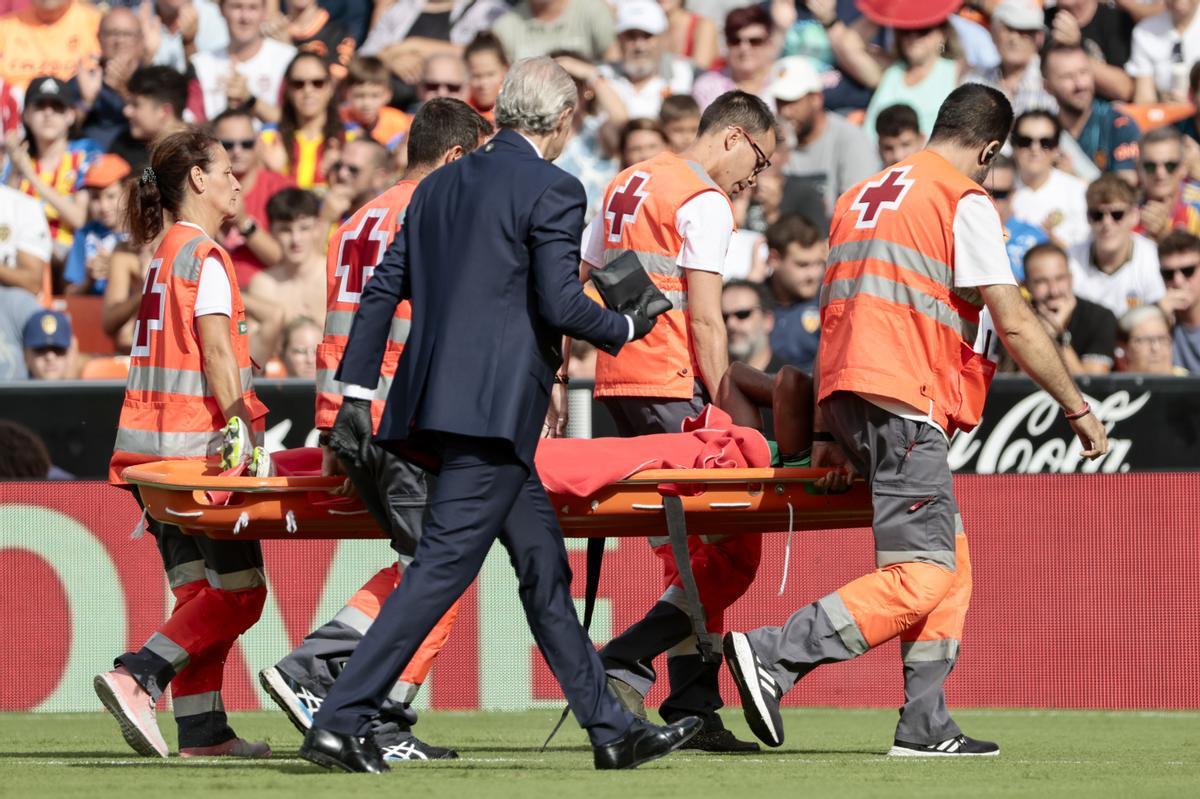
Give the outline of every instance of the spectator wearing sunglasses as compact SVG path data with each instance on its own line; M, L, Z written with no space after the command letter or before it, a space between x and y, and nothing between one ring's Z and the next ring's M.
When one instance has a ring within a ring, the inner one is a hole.
M777 34L771 15L764 6L753 6L733 9L725 18L724 32L727 51L726 66L720 70L711 70L699 76L693 86L692 93L702 112L719 96L730 90L737 89L756 95L773 108L774 103L768 87L772 78L772 67L780 49L781 39Z
M1160 272L1167 290L1159 305L1174 318L1173 341L1173 364L1185 368L1190 374L1200 374L1200 238L1183 230L1173 230L1158 245Z
M772 352L769 336L775 324L769 292L763 284L742 280L734 280L725 284L722 293L722 314L725 324L730 362L741 362L767 374L776 374L787 364Z
M1185 376L1189 373L1182 367L1174 365L1172 361L1172 340L1169 316L1158 305L1147 305L1129 309L1118 322L1117 343L1117 359L1118 371L1135 374L1173 376Z
M1151 240L1134 232L1138 217L1135 190L1125 181L1114 174L1105 174L1089 185L1086 192L1087 218L1091 233L1087 239L1069 250L1075 295L1107 307L1118 319L1128 310L1137 306L1159 302L1165 293L1156 246Z
M994 158L991 170L984 184L999 213L1007 235L1006 246L1014 276L1019 282L1025 279L1024 264L1027 252L1033 247L1049 242L1049 237L1039 225L1016 217L1013 213L1013 197L1016 185L1016 171L1012 159L1000 153Z
M363 137L347 142L343 148L339 159L332 164L328 176L328 189L322 199L320 219L332 227L339 225L368 201L384 191L395 180L391 155L386 147L373 139Z
M300 52L287 67L280 122L277 128L262 131L263 161L268 168L293 178L301 189L324 188L327 181L326 174L332 163L338 160L345 138L344 125L339 112L330 68L323 58L311 52Z
M1137 231L1157 241L1161 240L1174 229L1182 229L1194 234L1200 234L1200 185L1187 179L1188 167L1186 160L1182 134L1172 126L1150 130L1142 139L1139 169L1143 199Z
M436 97L450 97L466 102L469 98L468 76L465 62L460 56L444 53L439 53L429 57L424 63L417 94L420 102L423 103Z
M1086 183L1054 166L1060 158L1059 141L1061 127L1056 117L1043 110L1034 110L1021 115L1015 121L1011 138L1013 155L1019 183L1013 197L1012 212L1016 217L1040 225L1053 240L1066 250L1088 239L1085 192Z
M223 49L211 52L198 52L190 59L202 91L205 118L212 119L227 108L246 108L263 122L278 123L280 118L279 100L287 67L296 54L295 47L265 36L266 0L221 0L220 9L228 27L229 45Z
M1186 95L1189 67L1200 59L1200 0L1166 0L1165 10L1138 23L1133 29L1130 61L1126 65L1126 71L1135 81L1133 101L1139 103L1151 103L1160 101L1187 101Z
M238 215L223 226L221 244L231 256L240 287L247 288L255 274L280 260L282 253L281 245L270 235L267 205L270 198L283 189L295 186L295 180L264 167L253 116L248 110L229 109L221 113L213 122L213 132L228 154L233 172L242 188L242 201Z

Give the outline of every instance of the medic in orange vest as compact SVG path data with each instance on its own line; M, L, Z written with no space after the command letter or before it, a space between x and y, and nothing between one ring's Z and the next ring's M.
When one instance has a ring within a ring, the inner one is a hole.
M847 466L820 483L831 491L845 487L848 474L859 473L871 484L877 570L794 612L784 625L725 635L724 650L752 730L766 744L779 747L784 737L779 708L782 695L819 664L851 659L899 635L906 696L889 755L926 757L999 755L998 744L966 737L948 712L942 685L957 660L972 586L970 557L947 460L950 434L973 428L980 420L1000 338L1024 370L1062 405L1067 420L1079 437L1081 457L1097 458L1107 450L1105 433L1065 370L1056 348L1022 297L1008 263L999 215L981 184L1013 121L1010 103L999 91L979 84L966 84L948 95L925 149L851 188L838 199L831 225L829 262L821 293L822 329L817 371L819 409L814 420L813 466Z
M722 271L735 220L729 197L755 185L756 175L769 165L777 137L773 114L759 98L736 90L718 97L702 116L697 141L681 154L665 152L622 171L608 187L599 214L584 234L584 270L603 265L628 252L634 252L656 286L674 303L646 338L627 344L615 358L602 353L597 356L595 395L609 410L621 436L680 432L684 418L698 416L717 391L728 364L726 333L721 311ZM650 540L664 564L665 593L644 619L608 643L601 652L613 690L631 712L644 714L643 701L656 677L650 661L666 651L672 692L659 710L668 723L693 714L706 725L686 746L714 751L757 750L757 744L737 740L723 725L716 711L722 706L717 685L718 664L703 662L696 650L691 624L670 549L663 540ZM760 537L736 536L722 540L691 540L691 560L710 633L723 631L723 610L745 592L755 576L761 553Z
M348 473L351 484L384 529L389 529L400 561L370 578L334 617L312 633L284 659L260 672L260 682L297 728L306 731L341 668L377 616L384 601L402 579L404 566L411 561L422 527L430 476L379 447L373 447L368 469L341 464L325 446L323 472ZM317 351L316 425L325 435L332 426L342 402L342 385L334 379L363 290L403 222L406 209L419 182L432 171L474 150L493 132L490 124L462 101L440 97L424 104L413 120L408 141L409 167L402 181L358 210L333 236L327 258L328 291L325 336ZM444 615L399 678L378 725L376 740L387 761L439 759L458 756L452 750L427 744L411 734L415 715L408 708L432 667L434 659L447 640L458 611L457 602ZM377 427L408 332L412 306L406 301L396 307L378 386L371 397L373 424Z
M241 190L220 142L205 133L182 131L159 140L151 150L151 164L129 191L128 222L134 244L160 239L146 278L134 329L129 376L110 468L110 483L127 487L120 474L127 465L166 459L204 459L223 450L223 428L236 418L260 435L266 410L253 391L245 312L230 257L213 239L223 221L235 215ZM171 615L138 651L118 656L113 670L95 677L95 689L105 707L116 717L126 741L143 756L167 757L167 746L157 726L153 705L170 683L181 756L267 757L270 747L238 738L228 724L221 695L225 659L237 638L258 620L267 593L261 552L257 541L220 541L184 534L178 527L147 518L145 527L154 535L176 603Z

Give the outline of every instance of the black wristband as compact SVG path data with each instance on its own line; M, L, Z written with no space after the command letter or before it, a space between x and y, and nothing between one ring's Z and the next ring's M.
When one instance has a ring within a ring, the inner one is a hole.
M329 446L330 438L330 431L320 431L317 442L318 446L325 447Z
M832 20L827 23L823 22L821 23L824 29L828 30L838 24L841 20L836 15Z
M817 442L834 442L835 440L833 435L826 431L812 432L812 441Z
M556 384L565 386L569 385L569 376L564 374L555 374L553 381Z

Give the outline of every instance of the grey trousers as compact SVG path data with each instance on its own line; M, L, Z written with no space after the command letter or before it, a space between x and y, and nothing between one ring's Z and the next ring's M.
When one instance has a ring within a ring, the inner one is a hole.
M905 698L895 736L897 740L917 744L934 744L961 733L946 707L943 684L955 664L970 593L969 559L947 460L948 441L934 425L903 419L851 393L839 392L821 404L830 429L858 473L869 481L874 507L873 525L877 570L794 612L783 626L759 628L747 634L753 650L785 691L818 665L852 659L895 635L901 636Z

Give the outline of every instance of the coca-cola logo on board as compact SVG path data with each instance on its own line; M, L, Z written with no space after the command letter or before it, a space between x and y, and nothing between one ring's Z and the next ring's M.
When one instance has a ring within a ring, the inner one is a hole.
M1082 445L1065 425L1058 426L1053 437L1046 434L1062 417L1062 409L1047 393L1039 391L1022 399L993 424L983 436L983 424L968 433L957 433L950 444L949 461L952 470L961 470L973 465L973 471L980 474L1053 472L1058 473L1105 473L1128 472L1130 467L1125 461L1133 443L1131 439L1112 436L1116 423L1131 418L1149 402L1152 393L1148 391L1134 399L1129 391L1119 390L1101 401L1085 395L1097 418L1103 423L1108 434L1109 452L1092 462L1080 457Z

